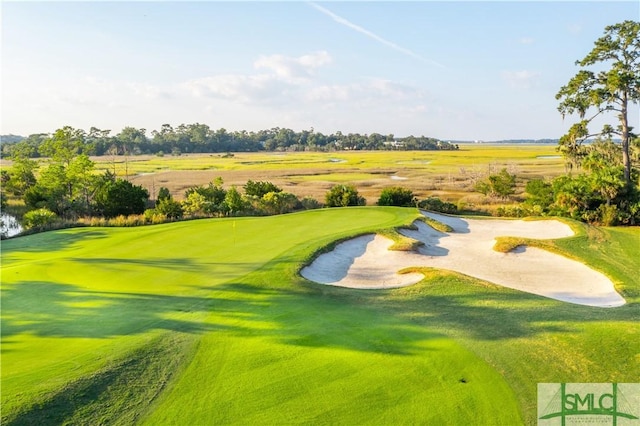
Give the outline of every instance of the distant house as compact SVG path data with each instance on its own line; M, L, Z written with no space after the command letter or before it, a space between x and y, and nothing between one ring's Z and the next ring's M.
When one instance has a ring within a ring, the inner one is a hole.
M386 141L382 143L386 146L391 146L395 148L402 147L404 146L404 142L395 141Z

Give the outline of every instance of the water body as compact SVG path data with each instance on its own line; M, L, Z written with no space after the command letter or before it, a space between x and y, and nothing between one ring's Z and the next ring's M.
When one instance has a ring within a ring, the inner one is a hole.
M22 227L15 217L2 213L0 216L0 220L1 224L0 229L0 233L7 236L7 237L11 237L16 235L22 232L23 228Z

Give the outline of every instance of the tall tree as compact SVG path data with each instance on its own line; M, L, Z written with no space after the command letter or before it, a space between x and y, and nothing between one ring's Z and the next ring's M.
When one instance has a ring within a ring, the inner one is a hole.
M82 152L84 147L86 134L84 130L80 129L75 129L69 126L64 126L63 128L56 130L52 136L44 141L40 147L40 151L42 155L50 157L53 162L57 163L61 163L65 166L68 167L75 157Z
M558 109L562 115L578 113L581 121L573 125L567 134L560 139L561 150L575 163L579 161L581 144L586 139L595 136L611 137L615 135L621 138L622 162L624 169L624 177L627 183L631 182L630 142L635 136L629 123L628 117L629 103L640 103L640 22L629 20L606 27L604 36L595 41L595 46L583 59L575 62L582 68L555 96L560 102ZM607 123L600 132L591 134L587 126L598 116L612 111L618 114L619 125L615 128ZM604 70L596 72L585 68L591 66ZM596 110L588 117L586 113Z

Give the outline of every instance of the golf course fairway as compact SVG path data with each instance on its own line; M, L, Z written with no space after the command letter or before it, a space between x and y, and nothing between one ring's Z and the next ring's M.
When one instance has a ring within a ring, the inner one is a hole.
M2 424L213 424L452 424L536 424L536 383L575 382L636 382L640 371L639 228L595 228L573 222L577 235L550 243L554 251L588 264L609 276L628 304L608 309L566 303L501 287L456 273L422 268L426 279L414 285L392 290L358 290L319 285L306 280L297 273L320 250L348 237L410 225L420 214L415 208L353 207L316 210L279 216L208 219L132 228L72 228L2 241L2 397Z

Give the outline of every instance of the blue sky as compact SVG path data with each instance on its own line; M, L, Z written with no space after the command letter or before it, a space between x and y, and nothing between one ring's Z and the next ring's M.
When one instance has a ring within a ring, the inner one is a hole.
M154 131L163 124L204 123L215 129L248 130L288 127L297 131L312 128L323 133L348 132L430 136L447 140L491 140L525 138L558 138L571 126L572 118L562 119L554 95L579 69L574 62L587 54L607 26L627 19L640 20L640 1L610 2L479 2L361 2L2 2L2 108L0 133L27 134L52 131L66 125L88 130L92 126L118 133L125 125ZM638 107L632 110L631 121L638 127Z

